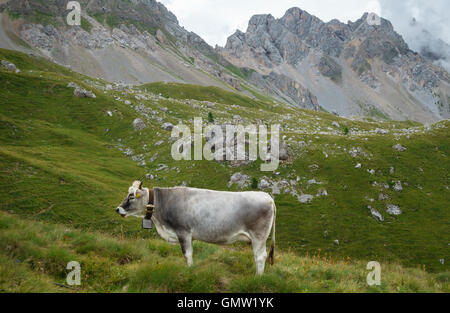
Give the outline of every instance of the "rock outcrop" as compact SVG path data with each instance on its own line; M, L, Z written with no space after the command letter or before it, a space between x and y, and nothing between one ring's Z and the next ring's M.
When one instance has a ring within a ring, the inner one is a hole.
M133 121L133 127L136 131L140 131L146 128L147 127L145 123L142 119L138 118Z
M91 91L78 87L74 89L74 96L82 98L96 98L96 95Z
M402 210L397 206L396 205L388 204L387 207L387 213L394 216L398 216L402 214Z
M407 150L407 148L406 148L400 144L396 144L398 145L394 145L392 148L400 152L403 152Z
M291 102L296 104L301 107L318 111L320 108L317 98L307 89L297 82L285 75L279 74L272 72L268 75L262 75L257 72L254 72L250 75L249 80L258 87L267 93L277 95L277 96L291 99Z
M164 130L168 131L172 131L174 127L175 126L171 123L167 122L163 124L162 127Z
M250 177L247 175L242 174L239 172L234 174L233 174L230 179L228 186L230 187L235 184L242 188L248 186L250 181Z
M20 71L16 66L16 65L6 60L1 60L1 66L9 71L12 71L16 73L20 73Z
M319 70L322 75L328 77L334 81L339 83L342 79L342 66L340 65L332 58L329 56L325 55L321 57L318 67Z
M384 218L379 211L374 208L370 206L367 207L370 209L371 214L376 220L380 222L384 222Z
M66 86L69 88L74 88L74 96L82 98L96 98L96 95L91 91L85 89L77 85L76 83L71 82Z

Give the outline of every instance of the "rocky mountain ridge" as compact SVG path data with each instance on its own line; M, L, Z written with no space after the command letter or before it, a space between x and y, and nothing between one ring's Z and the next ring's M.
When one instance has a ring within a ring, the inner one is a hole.
M364 14L359 20L345 24L335 20L326 23L298 8L291 8L279 20L270 15L256 15L251 18L246 33L239 31L229 37L225 47L217 49L226 59L237 66L249 68L264 76L264 80L271 84L272 88L277 89L273 81L273 76L284 76L310 90L318 99L319 106L327 110L347 114L361 114L366 109L374 109L380 114L399 119L408 118L425 121L437 119L448 118L450 113L449 100L449 90L450 76L444 69L433 64L419 54L411 50L389 21L381 18L378 26L368 22L368 13ZM333 90L328 95L324 89Z

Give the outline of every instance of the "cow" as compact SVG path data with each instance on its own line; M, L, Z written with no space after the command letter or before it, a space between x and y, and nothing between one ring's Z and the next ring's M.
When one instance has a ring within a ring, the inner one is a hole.
M225 192L183 187L143 189L142 181L135 181L129 189L127 197L115 211L125 218L129 216L144 218L148 207L155 207L150 219L154 224L159 235L165 240L173 244L180 244L188 267L193 266L193 241L197 240L213 244L226 245L240 241L251 243L253 250L257 275L263 275L266 261L273 265L274 261L276 208L274 200L269 194L262 192ZM272 228L272 240L268 259L267 257L266 244Z

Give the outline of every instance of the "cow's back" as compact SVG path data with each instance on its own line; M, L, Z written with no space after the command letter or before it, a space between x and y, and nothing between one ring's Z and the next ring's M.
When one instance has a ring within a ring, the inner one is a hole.
M154 188L155 204L155 217L162 223L176 232L192 232L194 238L200 240L215 243L226 243L230 241L230 237L236 236L241 233L245 237L262 223L270 223L273 217L273 200L267 193L261 192L224 192L200 189L179 187L179 188Z

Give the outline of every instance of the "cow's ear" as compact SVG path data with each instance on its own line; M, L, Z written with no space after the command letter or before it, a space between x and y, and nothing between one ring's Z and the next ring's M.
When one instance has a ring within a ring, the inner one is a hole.
M142 180L139 184L139 185L138 189L142 190L143 183Z

